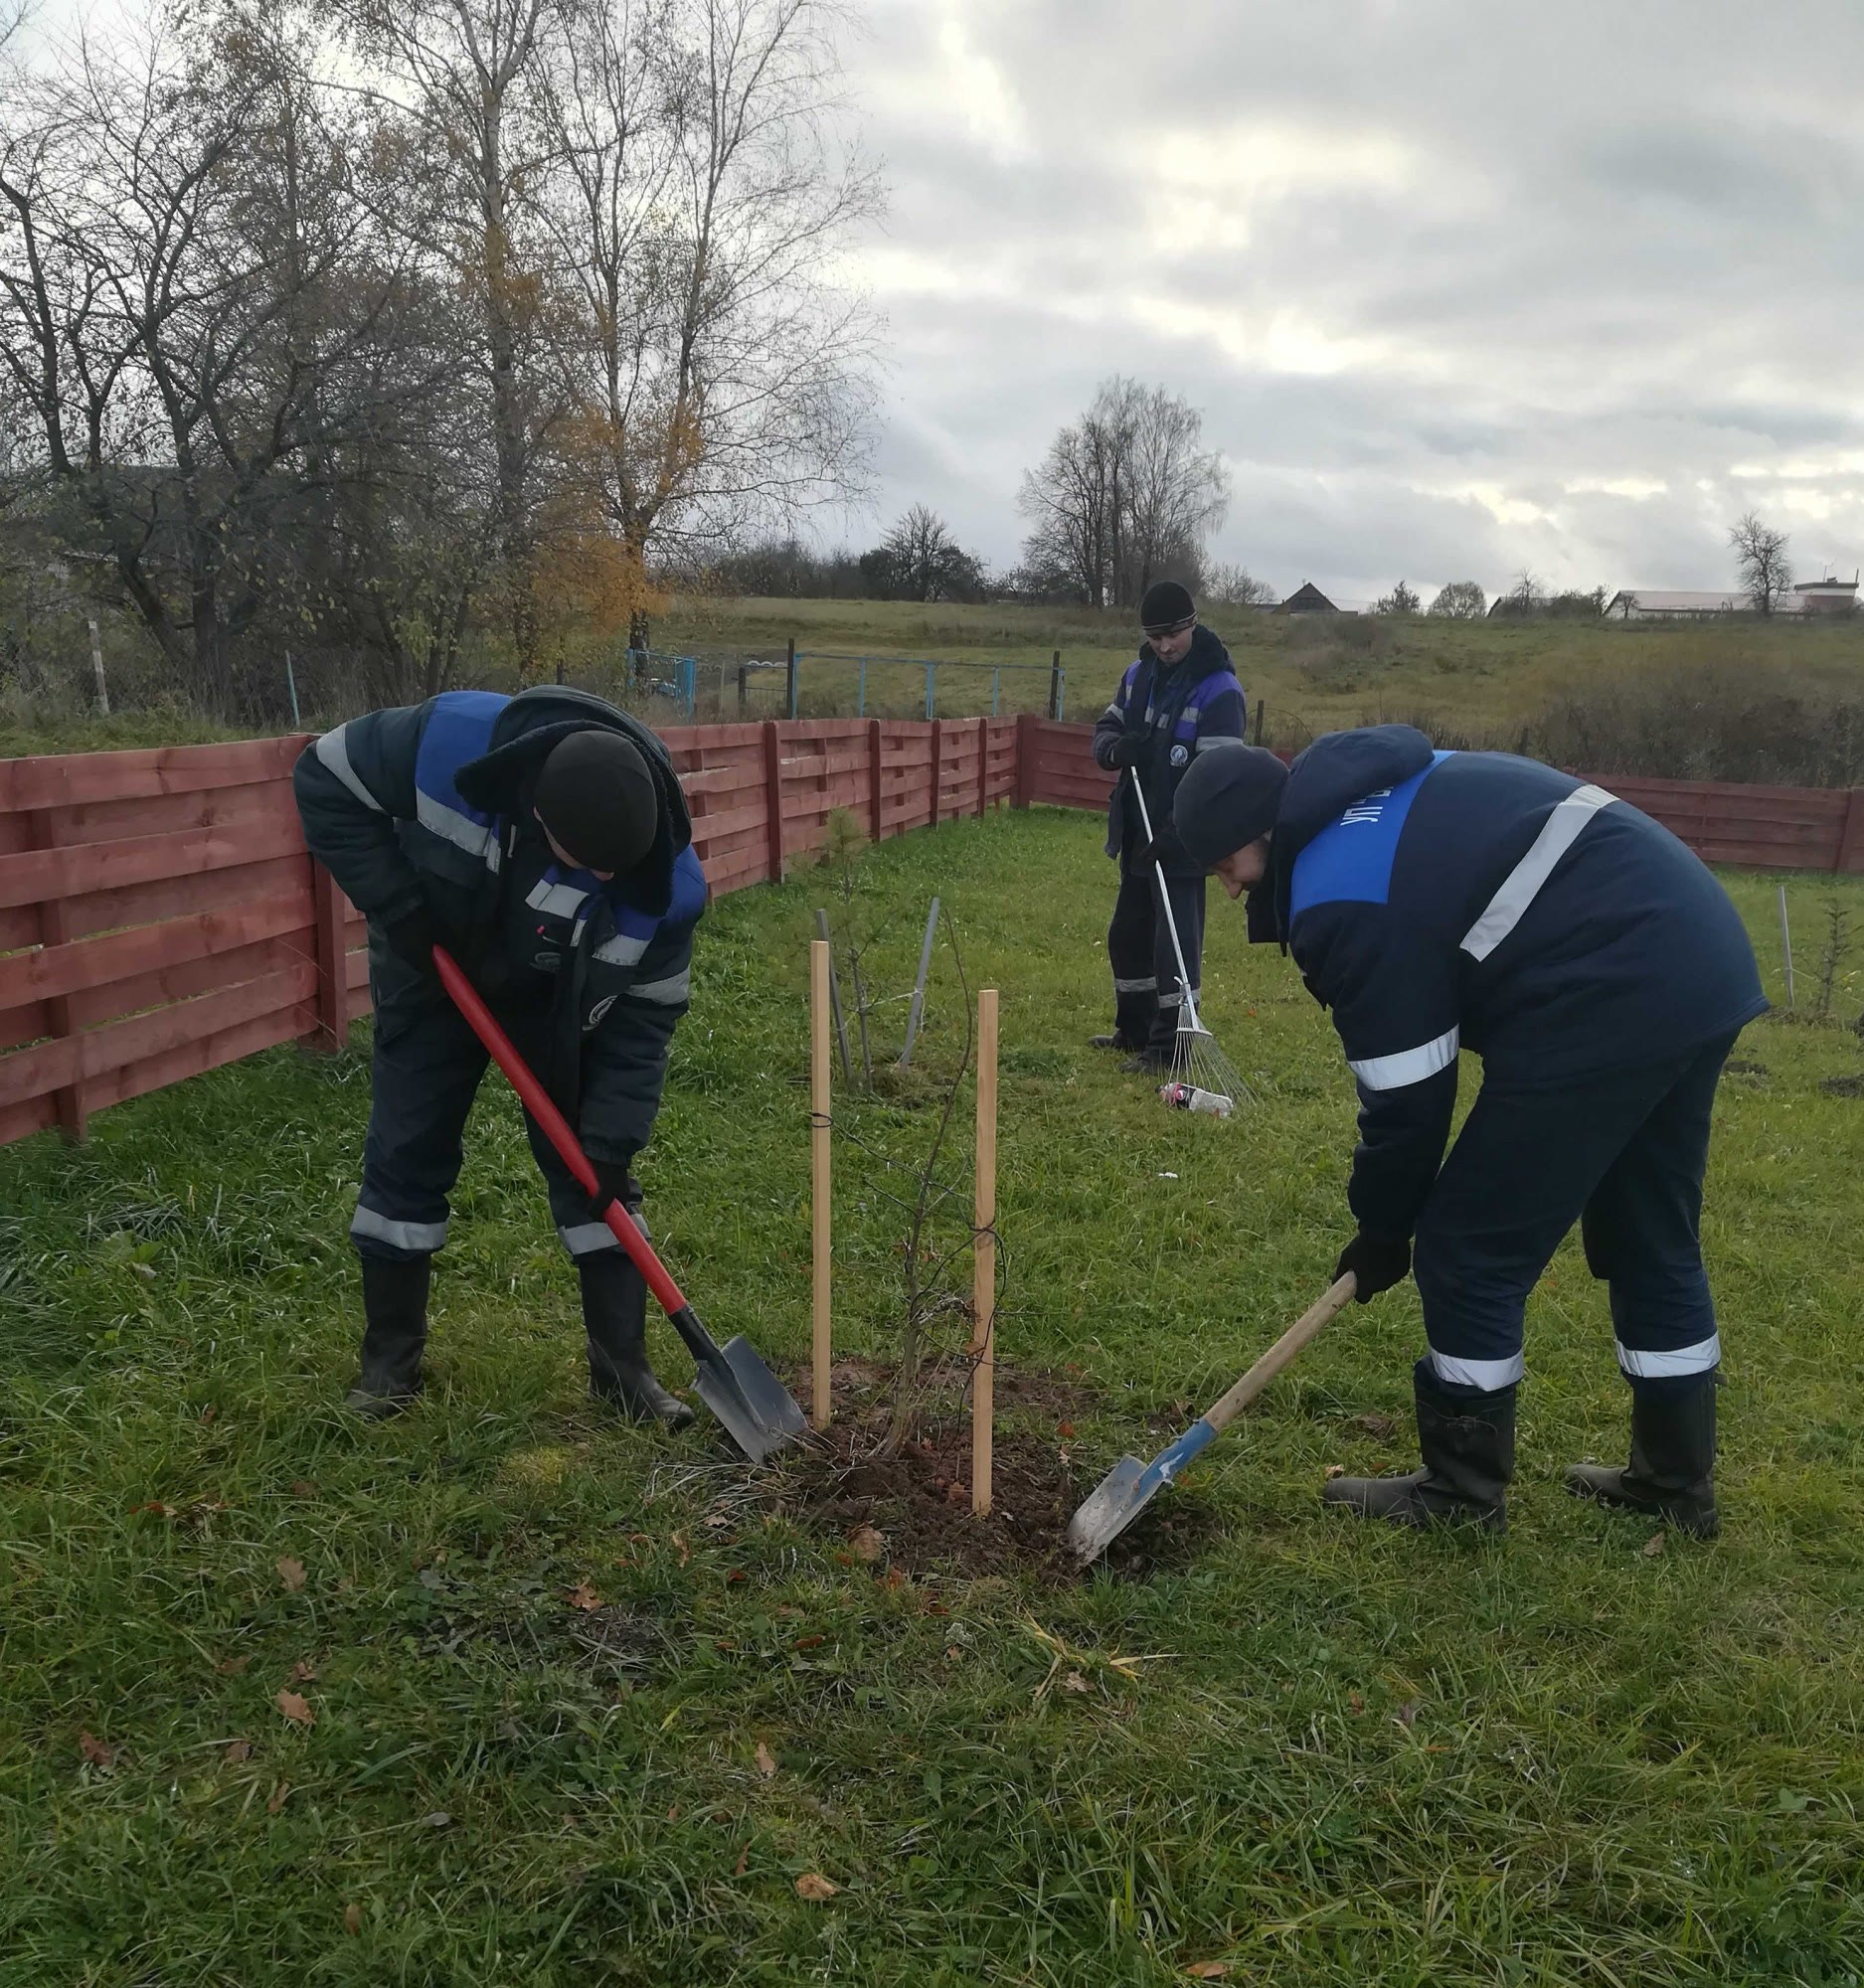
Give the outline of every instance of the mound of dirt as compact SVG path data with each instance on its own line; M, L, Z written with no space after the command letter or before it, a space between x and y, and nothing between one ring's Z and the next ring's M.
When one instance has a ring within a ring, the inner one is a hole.
M1073 1421L1094 1400L1086 1382L1065 1374L997 1366L995 1396L1002 1415L993 1440L991 1511L979 1518L971 1510L971 1438L968 1411L948 1396L921 1412L915 1437L891 1458L875 1455L888 1423L884 1369L848 1360L831 1372L834 1414L829 1427L784 1461L772 1484L778 1508L809 1528L842 1540L847 1557L911 1575L941 1574L965 1576L1021 1573L1060 1582L1082 1577L1064 1537L1068 1520L1112 1459L1092 1467L1080 1458ZM1215 1528L1209 1510L1177 1487L1116 1543L1101 1563L1116 1573L1141 1574L1187 1562Z

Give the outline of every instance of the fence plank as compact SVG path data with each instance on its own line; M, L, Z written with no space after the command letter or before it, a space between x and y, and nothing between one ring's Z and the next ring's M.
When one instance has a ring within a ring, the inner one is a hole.
M313 1002L317 977L314 961L306 960L260 979L0 1058L0 1105L12 1104L108 1074L289 1006Z
M765 776L765 805L768 846L767 873L769 881L781 883L784 875L784 845L781 802L782 783L780 728L775 721L766 721L763 727Z
M88 1106L82 1071L75 1070L71 1080L58 1088L54 1101L55 1120L67 1140L81 1142L87 1134ZM48 898L39 907L41 945L52 949L69 943L73 935L70 908L60 900ZM81 1026L72 1001L64 995L46 999L42 1016L48 1037L72 1040ZM50 810L36 813L29 821L29 840L48 852L56 848L60 835Z
M302 734L233 743L117 751L35 756L0 762L0 813L31 809L54 808L273 780L288 774L312 735Z
M294 818L279 817L236 831L216 827L0 856L0 906L12 906L144 885L250 863L267 857L303 853L302 836Z

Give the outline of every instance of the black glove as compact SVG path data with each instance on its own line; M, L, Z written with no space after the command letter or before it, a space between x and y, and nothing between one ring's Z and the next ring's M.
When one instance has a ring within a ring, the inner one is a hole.
M1146 738L1145 732L1128 728L1114 737L1105 746L1103 763L1107 769L1118 770L1132 765L1139 759Z
M1168 822L1141 851L1138 860L1141 866L1149 867L1155 864L1168 869L1190 867L1190 860L1173 826Z
M1411 1272L1412 1248L1409 1240L1372 1237L1361 1231L1341 1253L1333 1273L1335 1282L1351 1270L1357 1280L1356 1301L1362 1303L1401 1282Z
M433 973L432 950L435 944L448 945L448 935L426 907L423 906L383 925L383 936L390 950L405 963L422 972Z

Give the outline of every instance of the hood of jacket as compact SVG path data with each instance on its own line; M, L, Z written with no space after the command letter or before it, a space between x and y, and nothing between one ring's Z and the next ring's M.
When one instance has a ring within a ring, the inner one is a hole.
M1425 733L1406 725L1391 724L1323 735L1293 758L1272 833L1270 878L1272 930L1256 911L1261 889L1251 894L1251 939L1288 942L1293 867L1302 850L1356 802L1397 785L1432 763L1435 749Z
M578 732L599 729L620 733L640 750L656 783L660 827L646 859L616 885L630 902L651 915L664 915L672 900L674 863L692 840L690 812L664 745L646 726L599 698L571 688L538 685L513 697L495 721L487 752L459 767L453 778L458 793L474 808L512 820L527 821L542 763L558 743Z

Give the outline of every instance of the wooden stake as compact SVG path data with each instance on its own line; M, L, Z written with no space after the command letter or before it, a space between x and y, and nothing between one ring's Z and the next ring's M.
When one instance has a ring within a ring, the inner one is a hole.
M973 1315L972 1511L981 1518L991 1510L994 1374L994 1322L997 1117L998 990L982 989L978 1001Z
M820 1430L830 1421L831 1298L831 1191L830 945L824 938L811 941L811 1091L813 1259L812 1424Z

